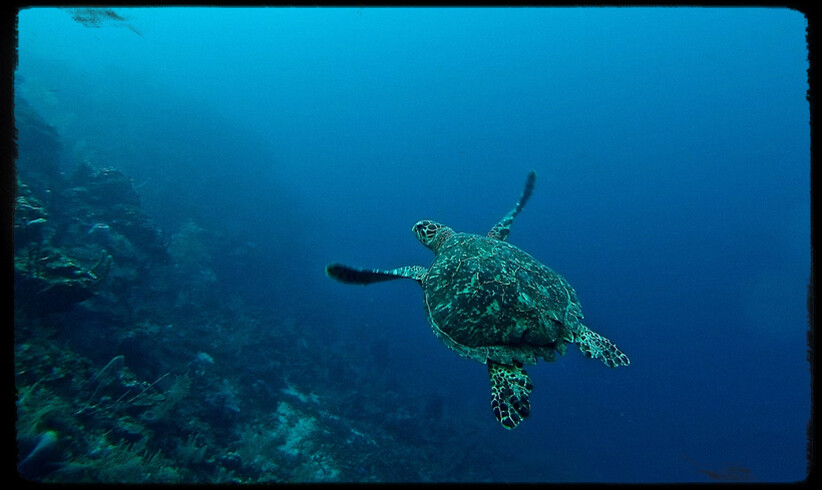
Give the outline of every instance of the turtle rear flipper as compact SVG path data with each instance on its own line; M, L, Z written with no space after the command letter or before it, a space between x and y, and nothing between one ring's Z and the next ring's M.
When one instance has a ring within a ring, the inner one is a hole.
M427 269L421 266L408 266L390 270L366 269L352 267L336 263L331 263L326 268L326 274L330 277L338 281L349 284L358 284L365 285L373 283L403 278L409 278L417 281L421 281Z
M510 228L513 221L517 214L521 211L532 194L536 178L536 172L532 170L528 175L524 189L515 207L488 232L487 237L505 241L510 233Z
M523 420L530 415L529 395L533 388L530 378L521 364L509 365L500 364L487 360L491 385L491 406L497 420L507 429L513 429Z
M610 367L625 366L629 365L630 361L628 357L608 339L592 331L586 327L581 326L581 330L575 335L575 340L581 352L588 357L598 359Z

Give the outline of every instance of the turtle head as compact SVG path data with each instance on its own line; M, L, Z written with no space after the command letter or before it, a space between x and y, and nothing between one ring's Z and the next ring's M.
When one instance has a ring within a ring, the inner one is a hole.
M420 242L436 254L441 245L454 233L452 229L447 226L432 220L420 220L411 228L415 235Z

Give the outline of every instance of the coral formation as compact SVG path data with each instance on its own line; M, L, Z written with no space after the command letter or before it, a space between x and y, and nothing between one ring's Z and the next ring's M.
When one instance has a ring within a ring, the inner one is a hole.
M446 420L444 399L438 395L398 396L385 373L391 358L386 338L367 343L340 338L331 343L333 328L286 312L288 298L268 302L251 301L234 291L216 265L228 246L205 224L186 220L173 234L163 230L142 209L138 192L126 174L109 163L80 162L64 176L60 169L62 147L56 132L23 103L15 106L21 139L14 221L14 352L17 411L18 472L26 479L45 482L192 483L479 480L494 471L495 455L488 449L488 466L459 468L459 450L451 450L455 457L443 457L443 444L476 430L468 420ZM254 270L260 255L233 256L239 270ZM477 439L474 458L494 445Z

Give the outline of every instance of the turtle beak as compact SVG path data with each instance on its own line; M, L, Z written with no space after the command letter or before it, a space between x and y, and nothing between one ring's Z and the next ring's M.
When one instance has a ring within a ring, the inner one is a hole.
M416 237L420 240L422 239L423 233L424 225L422 221L418 221L415 225L412 226L412 231Z

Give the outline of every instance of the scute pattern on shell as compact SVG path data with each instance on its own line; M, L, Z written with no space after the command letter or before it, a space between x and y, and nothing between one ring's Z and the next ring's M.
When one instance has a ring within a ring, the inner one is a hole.
M510 364L515 361L525 364L535 364L538 358L554 361L554 351L565 354L565 342L572 342L579 328L582 315L575 291L565 279L515 246L503 241L467 233L455 233L440 249L422 284L430 323L436 335L449 347L462 355L484 363L488 359L499 363Z

